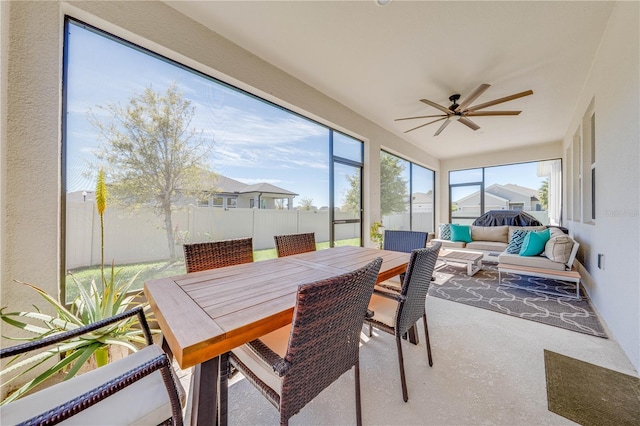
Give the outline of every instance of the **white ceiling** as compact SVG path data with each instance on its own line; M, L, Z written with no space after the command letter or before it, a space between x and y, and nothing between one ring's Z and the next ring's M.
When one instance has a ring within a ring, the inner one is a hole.
M373 0L358 1L190 1L168 2L172 7L406 140L443 159L483 152L558 141L564 137L613 7L614 2L540 1L524 2L394 1L382 7ZM475 132L460 123L452 123L437 137L433 136L440 123L436 123L405 134L406 130L426 122L422 120L395 122L395 118L419 115L438 114L437 110L418 101L423 97L448 107L450 94L461 93L462 99L482 83L492 84L473 104L481 103L531 89L535 94L489 108L496 110L523 110L519 116L476 117L472 120L482 127Z

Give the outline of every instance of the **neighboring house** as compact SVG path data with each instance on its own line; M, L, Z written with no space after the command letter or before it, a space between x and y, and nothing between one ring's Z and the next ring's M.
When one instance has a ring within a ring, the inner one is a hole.
M418 192L414 192L412 195L412 212L416 213L421 212L433 212L433 192L429 191L431 192L426 193Z
M260 183L248 185L236 180L221 175L217 175L213 183L214 187L214 193L207 197L200 198L198 201L198 206L204 206L224 208L246 208L269 209L285 209L289 210L293 208L293 199L297 194L287 190L268 183Z
M293 208L293 199L297 194L287 190L268 183L260 183L248 185L236 180L217 174L207 185L214 189L209 196L203 196L195 200L190 196L181 196L176 205L195 204L202 207L235 208L280 209L289 210ZM85 190L83 191L74 191L67 194L67 202L93 202L95 198L94 191Z
M484 211L495 210L510 210L533 211L538 211L542 210L537 190L513 184L493 184L485 189L485 202ZM480 209L480 203L479 190L452 203L458 208L455 212L455 216L478 216L481 214Z

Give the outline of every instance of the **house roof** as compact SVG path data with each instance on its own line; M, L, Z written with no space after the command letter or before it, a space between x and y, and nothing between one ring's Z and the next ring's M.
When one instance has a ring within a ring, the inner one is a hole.
M496 195L500 194L500 196L504 197L506 196L505 192L509 192L522 195L526 197L533 199L538 200L539 194L539 190L525 187L514 184L493 184L485 189L485 192L490 193Z
M235 194L260 193L268 193L272 194L298 196L298 194L274 185L265 182L249 185L222 175L217 175L217 176L213 183L216 193Z
M454 204L460 204L474 197L478 197L479 193L479 190L468 195L463 197L458 200L452 200L453 205ZM488 198L493 198L500 201L507 202L509 201L509 199L501 197L501 196L491 193L486 193L486 195L484 195L490 197Z
M268 183L257 183L259 184L247 185L245 187L240 193L260 192L263 193L273 193L285 195L292 195L296 196L300 194L298 194L279 187Z

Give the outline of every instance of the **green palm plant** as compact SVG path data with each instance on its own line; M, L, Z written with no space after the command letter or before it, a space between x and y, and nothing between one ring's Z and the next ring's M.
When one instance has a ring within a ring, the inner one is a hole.
M96 205L100 216L101 238L101 282L99 286L93 279L88 289L72 275L73 283L77 286L79 294L69 308L43 290L34 285L16 280L17 282L34 290L55 309L56 316L48 315L35 306L35 312L6 312L6 307L0 309L0 319L10 325L28 332L31 336L22 338L3 336L8 339L22 341L39 340L50 335L71 330L115 315L140 304L136 299L140 292L133 294L128 293L138 274L126 281L120 280L113 263L107 277L104 270L104 216L107 194L103 170L99 171L96 190ZM19 355L9 361L0 373L0 377L3 387L15 382L22 376L44 364L50 365L2 401L0 405L16 400L40 384L63 372L65 381L77 374L81 367L93 357L98 367L105 365L108 361L108 350L111 345L120 346L134 352L145 343L144 335L138 326L137 315L89 334L59 344L46 351L34 354ZM143 304L146 314L150 315L148 303Z

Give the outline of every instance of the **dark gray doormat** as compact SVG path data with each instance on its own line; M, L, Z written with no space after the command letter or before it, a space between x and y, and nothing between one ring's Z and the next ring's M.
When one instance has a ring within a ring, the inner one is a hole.
M549 410L584 426L625 425L638 425L640 421L640 378L628 375L546 350L544 352L548 405Z
M599 337L607 338L606 333L590 303L585 296L575 300L575 287L570 283L548 279L509 274L510 284L517 284L519 288L499 286L497 265L483 264L482 270L469 278L465 273L465 266L449 265L438 269L434 274L436 280L432 282L429 291L430 296L436 297L494 311ZM567 297L560 297L534 291L538 289L547 289L551 287L556 291L566 291Z

